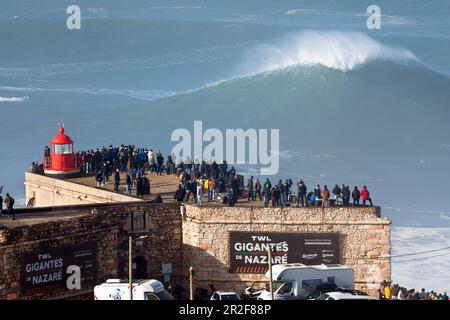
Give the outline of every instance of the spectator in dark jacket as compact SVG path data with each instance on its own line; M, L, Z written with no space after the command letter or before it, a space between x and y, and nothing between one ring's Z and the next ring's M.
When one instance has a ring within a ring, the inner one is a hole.
M355 206L359 206L360 202L360 199L361 195L359 190L357 186L355 186L353 192L352 191L353 205Z
M344 202L347 207L348 206L350 205L350 201L351 193L349 186L346 186L345 189L344 195L345 193Z
M266 178L266 182L264 184L264 189L267 188L270 190L272 189L272 185L269 179L270 178Z
M118 169L117 168L114 176L114 191L119 191L119 187L121 178L120 177L120 170Z
M174 195L174 200L177 202L183 202L183 201L185 198L185 190L181 187L183 186L179 185L177 190L176 191Z
M253 192L254 185L253 180L253 176L251 176L248 180L247 184L248 200L248 201L253 200L254 202L255 198Z
M132 186L132 181L131 177L129 173L127 173L126 178L126 188L125 192L128 194L131 194Z
M274 186L276 187L272 188L271 196L272 200L272 207L277 207L279 205L279 201L281 194L281 193L278 186Z
M136 180L136 191L137 197L143 196L144 195L143 190L143 180L141 176L139 174Z
M255 195L254 193L255 199L257 195L259 199L261 201L262 201L261 190L261 184L259 180L260 179L256 179L255 186Z
M5 198L4 201L7 211L8 216L13 220L15 220L15 216L13 207L15 202L14 198L9 195L9 193L7 193Z
M297 184L298 189L297 198L297 208L301 203L301 206L307 205L306 195L307 193L307 188L303 180L301 178Z
M153 203L163 203L163 201L161 195L158 194L153 201Z
M156 157L157 169L157 173L158 175L162 175L163 167L164 158L159 150L158 151Z
M286 196L284 192L285 190L285 188L282 182L282 180L279 180L277 186L277 193L279 193L278 201L278 205L282 205L284 207L286 204Z
M144 197L146 195L150 195L150 181L144 174L143 181L143 193Z
M334 199L336 204L338 203L338 199L341 193L341 190L337 184L336 184L332 191L333 195L334 195Z
M263 191L264 202L264 206L267 207L268 207L269 201L271 198L271 192L270 188L266 187L265 187Z

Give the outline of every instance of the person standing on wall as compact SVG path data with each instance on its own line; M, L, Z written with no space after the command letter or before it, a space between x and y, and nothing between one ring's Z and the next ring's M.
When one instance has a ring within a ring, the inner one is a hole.
M361 194L357 186L356 185L352 193L353 202L353 206L359 206Z
M319 183L314 190L314 197L315 201L314 202L314 207L318 207L318 203L322 198L321 189Z
M278 199L277 204L279 206L285 207L286 205L286 196L284 192L285 188L283 184L281 178L278 182L277 187L279 194L280 195Z
M214 198L215 182L211 177L208 182L208 201L212 201Z
M307 207L307 201L306 197L307 193L307 188L303 180L301 179L300 179L297 184L298 191L297 198L297 207L301 204L302 207L306 205Z
M363 206L365 207L366 205L366 201L369 201L370 205L370 206L374 206L373 205L371 198L370 193L365 185L364 187L363 185L363 189L361 191L361 198L363 202Z
M272 185L269 179L270 178L266 178L266 180L264 184L264 189L268 188L270 190L272 189Z
M114 191L119 191L120 179L121 181L120 175L120 171L117 167L114 178L115 183L114 186Z
M126 176L126 188L125 193L129 195L131 194L132 185L132 181L131 177L129 173L127 173Z
M264 207L268 207L269 201L271 198L271 189L267 186L265 187L264 187L263 191L264 203Z
M257 177L255 184L255 192L254 196L256 200L256 196L258 196L259 200L262 201L261 190L261 184L258 178Z
M183 190L181 183L178 187L178 188L174 195L174 201L179 202L179 203L183 202L183 201L185 197L185 193L184 188Z
M247 185L248 197L248 201L252 200L256 200L255 199L253 195L253 186L254 188L253 181L253 176L251 176L248 180Z
M13 207L15 202L14 198L9 195L9 193L7 193L5 198L4 201L7 211L8 216L12 219L10 220L15 220L15 216Z
M332 191L332 193L333 193L336 206L338 205L339 200L341 192L341 191L340 187L336 184Z
M196 193L197 197L197 205L202 205L203 186L204 183L202 178L199 178L196 183L197 187Z
M156 155L157 169L157 175L162 175L163 165L164 158L161 153L159 149Z
M322 193L322 208L328 207L328 203L330 195L330 193L327 187L327 185L325 185L323 190Z

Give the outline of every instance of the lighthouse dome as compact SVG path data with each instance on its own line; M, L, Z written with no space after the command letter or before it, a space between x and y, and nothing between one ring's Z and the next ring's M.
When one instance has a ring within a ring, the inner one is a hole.
M53 139L49 142L53 145L57 144L73 144L73 142L70 137L65 134L64 131L64 127L60 127L59 130L59 134L53 137Z

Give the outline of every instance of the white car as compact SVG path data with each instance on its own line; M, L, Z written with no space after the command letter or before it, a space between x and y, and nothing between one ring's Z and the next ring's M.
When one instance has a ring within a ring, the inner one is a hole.
M218 291L214 291L210 299L211 300L229 300L227 301L234 300L241 300L239 296L234 292Z
M112 279L108 279L105 283L95 286L94 291L94 300L131 300L131 298L134 300L174 300L174 297L168 292L164 288L163 284L159 281L154 279L146 280L133 280L132 285L133 285L132 290L132 297L130 297L129 283L128 280Z
M355 294L348 292L329 292L329 293L322 294L322 295L315 299L318 300L380 300L376 298L371 296L365 295Z

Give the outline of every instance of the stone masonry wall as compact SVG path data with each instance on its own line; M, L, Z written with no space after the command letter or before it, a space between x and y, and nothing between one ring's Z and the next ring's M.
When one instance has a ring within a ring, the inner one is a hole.
M39 294L28 297L21 296L21 275L22 257L24 253L70 246L77 246L92 242L97 244L97 278L101 280L109 278L116 278L118 273L117 264L117 241L119 232L116 217L101 215L89 215L64 221L52 222L14 228L10 229L2 228L0 232L0 299L37 299L57 297L61 298L86 294L78 290L59 292L53 291L47 295Z
M368 208L266 208L224 207L220 208L186 205L183 221L183 241L184 263L185 268L194 267L196 286L207 288L212 282L217 289L242 292L245 287L253 283L261 285L267 282L263 274L234 274L229 272L229 231L289 232L310 233L341 233L341 263L355 269L355 287L375 295L381 281L385 279L390 281L391 275L390 252L390 221L385 218L380 218L380 207Z
M166 204L149 204L135 205L122 207L123 212L126 214L126 218L120 221L119 229L120 231L118 244L120 277L125 279L128 275L128 238L131 234L134 240L141 236L148 236L147 238L133 242L133 257L141 256L147 261L147 277L163 281L162 266L163 263L171 263L172 267L171 282L173 286L178 283L181 283L183 277L182 242L182 224L180 210L180 205L176 203L168 203Z
M181 205L176 203L154 204L143 201L132 203L115 203L91 206L87 205L57 208L60 210L80 210L80 216L44 223L20 226L8 229L0 226L0 299L30 299L91 297L92 289L85 292L53 292L45 296L36 295L24 297L20 295L21 266L23 253L44 249L57 248L91 242L97 243L97 284L109 278L126 278L128 274L128 237L148 236L146 239L133 241L133 256L145 259L147 277L163 280L162 263L172 263L171 286L181 283L188 289L186 274L190 266L194 267L195 286L207 288L212 283L219 289L240 292L250 284L264 285L267 281L262 274L249 274L229 273L229 231L312 233L340 233L341 263L354 268L357 288L375 294L380 281L391 278L390 249L390 220L380 217L380 208L282 208L236 207Z
M88 298L93 299L93 287L86 291L74 290L66 290L62 292L53 292L46 294L36 294L25 297L21 295L21 275L22 257L24 253L53 249L69 246L77 246L92 242L97 244L97 284L101 283L110 278L119 278L126 279L128 275L128 237L136 238L145 234L148 238L138 241L133 241L133 257L143 257L147 263L147 277L163 280L161 268L162 263L172 263L171 281L175 284L181 282L183 277L182 254L182 234L180 208L179 204L157 204L136 202L132 204L112 204L105 206L96 206L93 214L89 206L66 207L66 210L80 210L80 216L51 222L16 227L8 229L0 225L0 299L59 299Z

